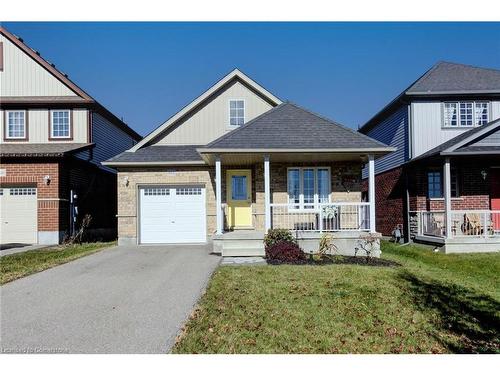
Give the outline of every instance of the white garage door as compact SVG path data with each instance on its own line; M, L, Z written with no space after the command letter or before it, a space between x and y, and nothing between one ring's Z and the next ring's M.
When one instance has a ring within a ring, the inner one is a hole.
M10 188L0 188L0 217L1 221L0 240L1 244L16 243L30 244L37 243L37 192L35 187L10 187Z
M166 186L140 187L140 243L198 243L206 241L205 188L201 187L183 186L174 187Z

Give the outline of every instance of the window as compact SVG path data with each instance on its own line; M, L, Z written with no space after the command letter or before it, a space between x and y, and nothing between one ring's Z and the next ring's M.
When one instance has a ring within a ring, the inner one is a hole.
M70 127L71 127L70 120L70 110L55 110L51 112L51 135L50 133L51 138L70 138L71 134Z
M247 176L236 176L234 174L231 178L231 182L232 200L247 200Z
M10 190L10 194L11 196L26 195L36 195L36 188L11 188Z
M429 171L427 175L428 181L428 198L444 198L443 187L443 179L441 171ZM451 176L450 186L451 190L451 197L459 197L458 180L458 173L456 169L452 168L450 172Z
M239 126L243 125L245 121L245 117L244 100L230 100L229 105L230 116L229 117L229 122L230 126Z
M147 196L166 195L170 195L170 188L163 188L160 187L156 188L144 188L144 195Z
M26 139L26 111L7 111L7 130L6 139Z
M475 102L475 113L474 111L475 117L475 124L478 125L485 125L488 121L488 103L486 102Z
M443 196L442 183L441 172L435 171L431 171L429 172L428 173L428 197L431 198L442 198Z
M489 121L489 102L477 102L469 101L467 102L448 102L444 103L443 108L444 127L468 127L484 125Z
M319 203L325 203L329 202L330 188L330 169L325 167L323 168L309 168L289 168L288 171L287 181L288 191L288 202L293 205L293 209L316 209Z
M201 188L191 187L189 188L177 188L176 191L176 195L201 195Z

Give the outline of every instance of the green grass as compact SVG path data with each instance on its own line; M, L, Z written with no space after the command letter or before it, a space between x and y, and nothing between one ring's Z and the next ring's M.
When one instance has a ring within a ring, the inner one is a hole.
M221 266L214 274L205 294L173 350L174 353L440 353L499 352L500 348L500 254L450 255L435 253L417 245L400 247L389 243L382 243L383 257L400 263L401 267L390 268L354 265L300 266Z
M116 242L98 242L94 243L87 243L72 245L63 245L36 250L33 250L20 253L2 256L0 259L0 285L50 268L96 252L116 244Z

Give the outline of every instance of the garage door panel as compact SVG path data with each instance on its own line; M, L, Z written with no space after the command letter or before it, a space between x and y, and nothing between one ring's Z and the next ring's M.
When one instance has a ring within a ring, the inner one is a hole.
M183 243L206 242L206 235L205 194L205 189L201 187L179 187L158 186L158 187L140 188L140 243Z
M4 188L0 189L0 240L2 244L11 243L21 243L32 244L37 242L37 192L35 187L13 187L11 188Z

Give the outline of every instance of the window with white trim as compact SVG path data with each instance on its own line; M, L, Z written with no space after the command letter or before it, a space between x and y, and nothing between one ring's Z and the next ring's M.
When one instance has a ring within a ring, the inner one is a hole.
M298 168L293 167L288 169L287 178L288 204L293 204L293 209L304 210L313 209L317 209L319 203L328 203L330 196L330 168L326 167L310 167Z
M6 128L7 133L6 136L7 139L26 139L26 111L22 110L23 111L7 111L6 116L7 125Z
M52 110L51 113L51 138L70 138L71 134L70 129L71 126L70 121L70 110Z
M489 102L481 101L465 101L461 102L445 102L443 106L443 111L444 127L449 127L453 128L460 127L467 127L480 126L486 124L489 120Z
M244 124L245 120L245 105L244 100L230 100L229 103L229 125L232 126L240 126Z

